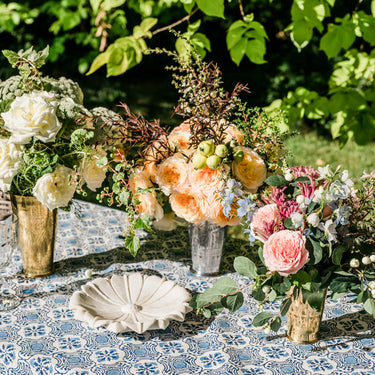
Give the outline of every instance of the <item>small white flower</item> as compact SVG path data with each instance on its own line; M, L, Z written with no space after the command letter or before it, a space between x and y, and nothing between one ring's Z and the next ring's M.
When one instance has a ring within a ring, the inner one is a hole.
M344 170L340 175L341 181L350 188L353 188L354 186L354 185L353 181L349 178L349 174L347 170Z
M320 186L316 191L315 189L312 199L312 201L316 203L320 203L323 198L323 196L324 190L322 186Z
M375 282L373 279L370 283L369 281L368 287L373 290L375 290Z
M374 254L370 256L370 258L371 262L375 263L375 254Z
M318 227L320 222L320 219L318 214L316 213L311 213L307 218L307 222L314 227Z
M354 268L358 268L360 265L360 263L358 259L354 258L352 259L351 259L350 263L350 267Z
M324 166L326 167L318 167L318 171L321 178L328 178L333 177L334 174L329 165Z
M303 216L302 214L297 212L293 212L290 216L290 218L294 227L297 229L303 226Z
M319 229L323 230L328 236L328 241L331 242L337 242L336 234L337 234L335 225L331 219L328 219L324 224L320 223L319 225Z
M264 326L264 333L268 335L271 333L271 328L268 324L265 328Z
M91 278L93 274L92 270L91 269L87 269L85 272L85 277L87 278Z
M263 286L262 289L263 293L267 294L270 293L271 289L271 287L267 285Z
M285 172L284 176L285 180L289 182L293 180L294 178L294 177L291 170L289 169Z
M368 265L371 264L371 261L370 257L366 256L362 258L362 262L364 265Z

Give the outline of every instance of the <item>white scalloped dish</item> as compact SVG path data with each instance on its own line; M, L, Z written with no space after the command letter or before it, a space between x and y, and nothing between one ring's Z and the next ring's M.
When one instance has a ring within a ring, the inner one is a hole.
M191 295L182 287L175 284L171 281L161 277L145 275L135 272L120 276L115 274L110 278L99 278L87 283L78 291L74 292L71 298L69 307L73 310L75 318L85 322L92 328L103 326L115 333L134 331L140 334L148 330L159 329L165 329L171 320L182 322L185 318L185 314L192 310L189 305Z

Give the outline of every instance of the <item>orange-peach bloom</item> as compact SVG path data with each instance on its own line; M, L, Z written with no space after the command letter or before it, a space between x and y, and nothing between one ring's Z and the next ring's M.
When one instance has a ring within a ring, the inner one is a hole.
M268 204L256 210L252 218L251 224L251 228L256 238L257 238L263 242L265 242L274 231L277 226L281 223L281 216L278 208L276 204Z
M229 225L230 226L239 225L241 222L241 218L238 217L237 212L238 207L234 202L231 206L231 210L228 217L226 217L223 211L223 207L220 201L220 196L216 195L209 203L209 211L208 218L210 222L217 224L220 226L225 226Z
M170 197L170 201L171 207L177 216L182 218L191 223L201 223L207 219L208 204L206 198L202 195L189 189L190 188L185 188L180 191L172 193Z
M191 163L189 166L189 181L191 186L193 190L200 191L206 194L213 194L219 191L224 188L224 184L221 178L223 171L223 167L215 169L211 169L208 167L200 169L195 169Z
M234 141L241 145L242 144L244 143L244 139L245 135L242 131L235 126L234 125L230 125L226 128L225 132L226 134L224 142L225 143L235 140Z
M149 188L153 186L150 180L149 176L145 171L141 170L136 170L136 172L130 175L129 178L129 188L130 190L133 194L137 192L138 188L141 189L145 189Z
M264 245L263 250L263 255L266 267L271 271L276 271L282 276L286 277L290 274L294 274L302 268L309 260L309 253L305 246L306 242L306 238L299 231L285 230L281 230L271 235Z
M146 214L150 219L154 219L159 220L163 217L164 213L163 209L156 199L156 194L155 192L151 192L149 193L143 193L135 194L135 198L137 198L140 202L137 206L138 212L141 214Z
M166 195L170 195L174 191L178 190L186 184L188 173L188 165L183 158L179 154L175 154L175 155L164 160L158 167L155 177L156 182L161 189Z
M190 135L191 137L190 127L191 121L192 120L188 119L178 126L171 131L168 137L169 143L172 147L177 149L177 150L181 151L189 149Z
M245 189L254 194L258 188L258 187L262 185L267 176L267 169L265 164L262 158L254 151L249 148L242 146L238 146L233 150L242 150L244 154L244 159L240 162L233 161L232 168L234 174L240 181L243 185Z

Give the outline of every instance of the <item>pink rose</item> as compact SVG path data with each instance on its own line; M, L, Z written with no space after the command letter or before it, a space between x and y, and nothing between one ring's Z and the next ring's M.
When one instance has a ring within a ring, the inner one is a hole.
M264 242L275 232L275 229L280 229L281 225L281 217L280 213L276 204L268 204L258 209L254 214L251 223L251 228L254 233L255 237Z
M309 260L309 253L305 246L306 238L298 231L286 230L282 230L271 235L264 245L263 250L263 255L267 268L271 271L276 271L282 276L287 276L295 273L303 267Z

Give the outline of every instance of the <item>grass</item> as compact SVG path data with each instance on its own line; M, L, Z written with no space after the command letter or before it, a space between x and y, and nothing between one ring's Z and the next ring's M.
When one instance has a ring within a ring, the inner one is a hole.
M375 169L375 144L371 143L365 146L359 146L351 142L341 149L337 142L319 136L312 132L302 135L297 135L289 138L286 143L290 154L288 158L288 162L290 166L306 165L310 165L316 168L328 164L335 168L341 164L342 169L347 169L354 180L357 181L362 175L363 171L369 172Z

